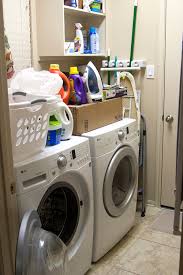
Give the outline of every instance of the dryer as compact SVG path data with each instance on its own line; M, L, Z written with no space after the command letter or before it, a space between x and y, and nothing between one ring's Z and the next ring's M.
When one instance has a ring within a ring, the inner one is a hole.
M89 143L88 139L81 137L74 137L68 141L64 141L60 144L56 146L47 148L40 154L26 161L16 164L15 168L17 184L17 195L19 215L21 220L26 212L32 210L37 210L42 226L42 229L52 233L61 239L66 246L67 250L67 257L68 261L66 274L71 275L78 275L85 274L91 265L92 257L93 233L93 191L92 170Z
M139 139L138 127L136 120L130 119L124 119L124 120L90 132L83 135L89 138L90 142L90 147L92 159L94 190L94 233L93 256L94 263L107 253L115 244L119 242L126 233L133 227L135 220L137 197L138 169Z

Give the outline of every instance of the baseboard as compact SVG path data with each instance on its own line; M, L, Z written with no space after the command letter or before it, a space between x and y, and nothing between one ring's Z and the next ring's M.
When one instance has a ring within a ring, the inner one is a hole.
M147 205L152 206L156 206L156 205L155 201L151 200L148 200L147 203Z

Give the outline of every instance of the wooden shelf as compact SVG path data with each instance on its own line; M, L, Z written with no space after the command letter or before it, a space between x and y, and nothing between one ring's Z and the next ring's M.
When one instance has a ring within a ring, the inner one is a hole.
M100 70L103 72L115 72L130 71L139 71L143 68L137 67L122 67L120 68L101 68Z
M105 17L106 15L104 13L94 12L91 11L91 12L86 11L82 9L76 8L71 7L64 5L64 10L65 14L72 15L81 16L85 17L90 16Z
M74 53L72 54L66 54L63 56L68 57L104 57L107 55L105 53L93 54L80 54Z
M87 58L87 57L92 58L106 57L106 26L107 22L106 21L107 17L105 13L105 6L106 0L103 0L103 13L92 12L88 12L82 9L74 8L69 6L65 6L63 0L56 0L52 1L48 0L38 0L40 1L35 1L36 5L36 11L37 29L38 37L37 41L38 49L38 54L41 61L45 60L51 57L55 59L56 57L63 58L72 58L79 59L80 57ZM65 41L74 41L76 35L75 26L76 22L80 22L83 27L83 30L88 30L89 27L93 26L98 29L98 33L100 38L100 54L65 54ZM49 17L52 20L48 20Z

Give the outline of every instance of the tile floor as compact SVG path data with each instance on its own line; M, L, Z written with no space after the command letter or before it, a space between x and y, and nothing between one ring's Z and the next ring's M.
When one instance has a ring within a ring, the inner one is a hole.
M98 262L92 266L91 270L86 274L89 275L161 275L178 275L179 263L180 237L170 234L157 231L151 229L151 225L155 220L162 212L167 210L157 208L152 206L148 206L146 216L145 218L141 218L140 213L137 213L136 220L136 224L134 227L121 242L116 245L113 249Z

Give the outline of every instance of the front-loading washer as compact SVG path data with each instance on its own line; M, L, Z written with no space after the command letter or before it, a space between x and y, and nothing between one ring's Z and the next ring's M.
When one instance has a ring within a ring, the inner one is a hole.
M90 147L92 159L94 191L94 233L93 256L94 263L107 253L115 244L119 242L126 233L133 227L135 220L136 207L137 199L138 167L139 141L139 134L136 120L130 119L124 119L124 120L84 134L90 141Z
M67 257L68 261L66 274L71 275L84 275L91 266L92 257L93 235L93 186L91 160L90 153L89 142L87 138L79 137L72 137L71 140L62 142L56 146L47 148L41 153L24 162L15 164L15 168L17 185L17 195L19 215L21 220L26 211L35 210L38 212L43 229L53 233L61 239L67 248Z

